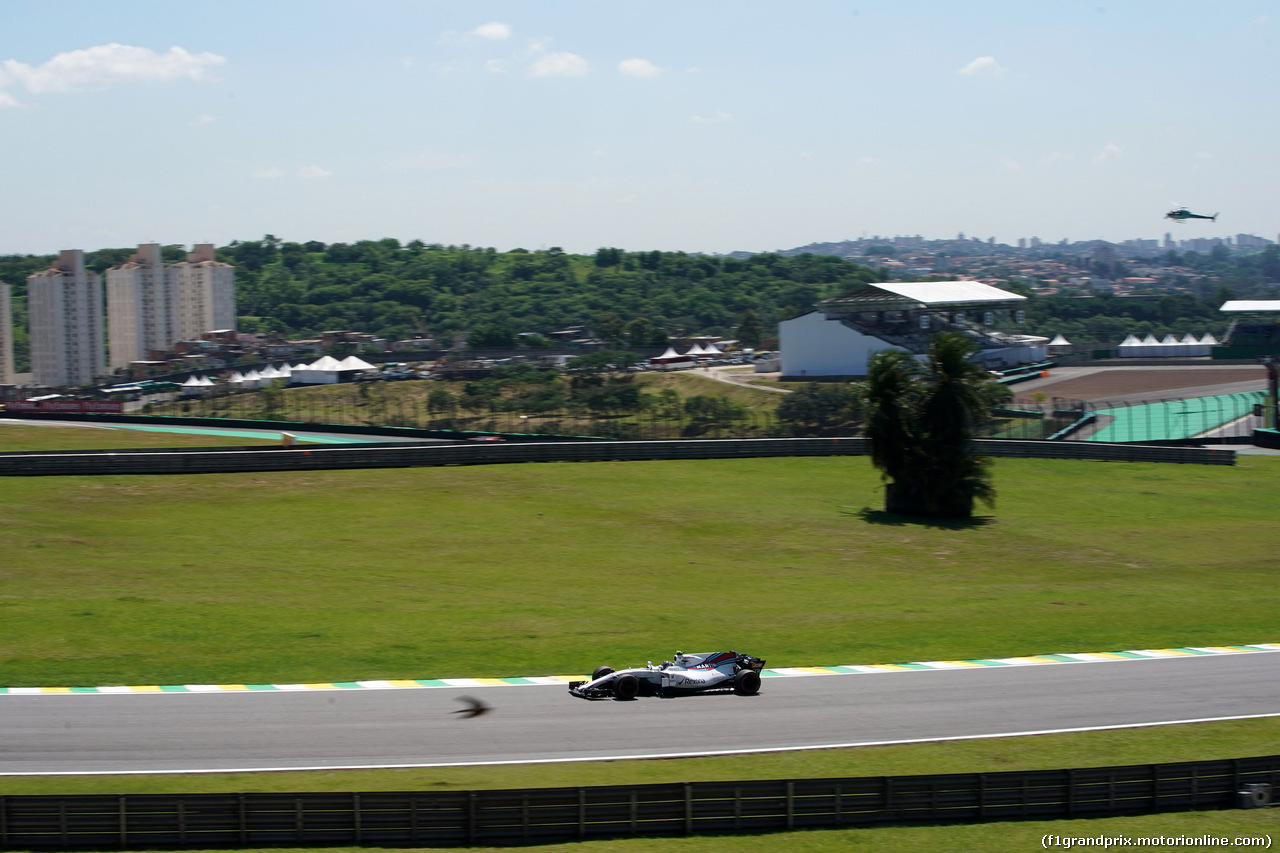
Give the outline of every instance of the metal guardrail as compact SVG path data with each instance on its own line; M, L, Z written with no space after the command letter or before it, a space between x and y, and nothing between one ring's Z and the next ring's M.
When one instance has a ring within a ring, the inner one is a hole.
M50 796L0 796L0 849L19 849L248 847L342 845L505 845L607 837L774 831L883 824L940 823L1026 819L1050 820L1264 805L1266 791L1243 796L1246 785L1273 785L1280 781L1280 756L1189 763L976 774L664 784L634 786L450 792Z
M413 445L395 444L217 449L21 452L0 453L0 476L91 474L139 474L214 473L412 467L535 462L607 461L868 455L868 440L861 437L841 438L744 439L562 443ZM1052 458L1234 465L1235 454L1233 450L1095 443L1055 443L1038 441L978 440L983 455L1011 458Z

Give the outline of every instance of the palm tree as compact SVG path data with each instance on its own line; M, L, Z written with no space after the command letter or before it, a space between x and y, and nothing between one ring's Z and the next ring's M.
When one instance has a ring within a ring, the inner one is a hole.
M993 507L996 493L990 481L989 461L978 454L973 440L976 428L989 417L992 406L1009 392L989 379L985 371L970 360L977 346L963 333L947 332L933 337L923 366L911 354L893 349L876 353L869 364L867 383L868 434L873 462L886 482L886 510L906 514L945 517L971 517L975 498Z

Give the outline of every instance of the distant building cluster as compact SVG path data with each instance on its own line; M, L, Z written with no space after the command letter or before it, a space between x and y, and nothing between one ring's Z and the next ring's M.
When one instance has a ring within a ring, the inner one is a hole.
M213 244L197 244L182 262L167 263L162 260L160 244L142 244L126 263L106 269L104 290L103 277L86 269L83 250L64 250L50 268L27 277L32 382L37 385L60 387L93 383L109 369L128 368L156 351L166 352L182 341L196 340L213 330L235 330L234 268L215 259ZM8 285L0 287L0 384L14 383L11 323Z

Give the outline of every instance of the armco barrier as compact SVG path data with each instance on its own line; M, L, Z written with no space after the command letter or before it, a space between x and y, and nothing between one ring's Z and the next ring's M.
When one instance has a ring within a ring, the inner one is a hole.
M1262 805L1268 788L1241 799L1246 785L1274 785L1280 781L1280 756L1192 763L978 774L666 784L636 786L451 792L74 796L0 796L0 848L17 849L247 847L345 845L421 846L506 845L606 837L776 831L884 824L969 822L1019 819L1052 820Z
M428 445L362 445L172 450L13 452L0 454L0 476L91 474L131 474L222 473L436 466L533 462L620 461L852 455L868 454L867 438L744 439L567 443L504 443ZM980 452L993 457L1079 459L1115 461L1141 461L1232 465L1236 458L1233 450L1115 444L998 440L979 440Z

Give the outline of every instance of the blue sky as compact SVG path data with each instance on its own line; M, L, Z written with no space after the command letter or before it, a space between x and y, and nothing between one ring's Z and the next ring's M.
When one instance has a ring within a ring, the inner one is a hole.
M1060 239L1221 236L1244 232L1275 239L1279 230L1280 2L942 2L750 2L409 2L405 0L165 0L3 0L0 20L0 253L258 238L340 241L386 237L483 246L757 251L878 234ZM1175 225L1160 218L1174 204L1221 215L1220 222Z

